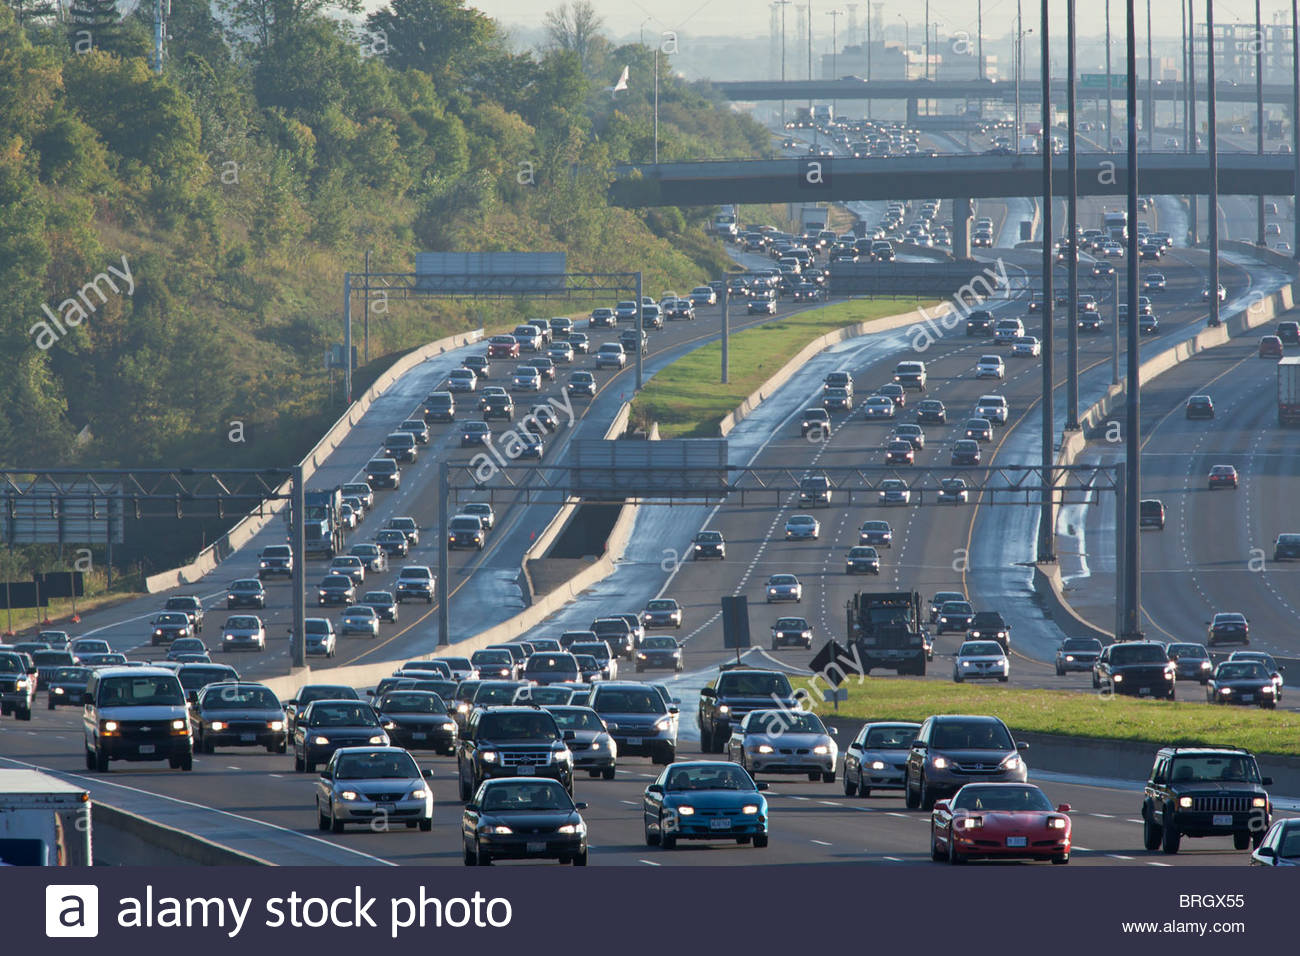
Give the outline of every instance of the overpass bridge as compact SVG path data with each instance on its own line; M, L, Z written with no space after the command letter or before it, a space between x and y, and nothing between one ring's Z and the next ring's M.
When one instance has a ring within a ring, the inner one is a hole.
M783 100L794 102L800 101L905 100L908 120L913 125L918 115L918 103L922 100L980 100L1010 102L1016 99L1016 83L991 80L866 80L856 76L825 80L775 81L771 80L715 82L714 86L730 100L746 102ZM1157 81L1152 84L1140 83L1138 90L1144 131L1153 129L1151 111L1158 102L1183 103L1185 88L1181 81ZM1217 103L1256 103L1254 84L1240 85L1226 81L1216 83ZM1292 86L1288 84L1265 84L1262 91L1265 103L1281 105L1289 118L1292 108ZM1019 86L1022 103L1041 103L1042 82L1022 80ZM1076 85L1076 99L1081 102L1106 100L1106 87ZM1050 81L1050 90L1054 101L1064 104L1067 93L1064 77ZM1127 95L1122 76L1117 74L1109 95L1113 101L1124 103ZM1198 101L1204 101L1208 89L1203 82L1195 87Z
M619 165L610 188L611 202L625 207L714 205L724 203L755 203L893 200L936 198L954 200L953 251L958 258L968 256L971 199L1040 196L1042 156L1020 155L952 155L932 157L846 158L802 157L774 160L741 160ZM1230 195L1296 195L1296 156L1281 154L1220 153L1217 169L1218 193ZM1144 153L1139 156L1138 181L1141 192L1151 195L1208 194L1212 176L1206 154ZM1123 154L1079 153L1077 179L1079 196L1124 196L1126 191L1127 157ZM1067 155L1053 156L1053 180L1063 192L1067 179Z

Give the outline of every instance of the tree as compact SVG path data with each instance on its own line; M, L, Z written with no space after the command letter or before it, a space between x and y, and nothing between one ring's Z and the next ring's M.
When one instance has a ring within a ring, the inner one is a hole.
M73 0L69 10L68 21L69 42L73 53L85 53L94 48L112 52L123 33L116 5L116 0Z
M5 4L13 11L14 19L19 26L26 26L41 21L47 21L55 19L58 13L58 6L51 0L4 0Z
M394 0L390 5L371 14L367 19L373 47L383 54L388 64L398 70L415 69L434 75L456 76L482 55L485 44L492 40L496 32L493 21L478 11L464 7L463 0Z
M305 25L323 13L330 11L356 15L362 10L361 0L219 0L220 9L243 37L248 38L265 53L276 46L297 28Z
M585 68L592 47L604 26L603 18L598 14L591 0L570 0L545 14L544 25L551 45L561 50L575 53Z

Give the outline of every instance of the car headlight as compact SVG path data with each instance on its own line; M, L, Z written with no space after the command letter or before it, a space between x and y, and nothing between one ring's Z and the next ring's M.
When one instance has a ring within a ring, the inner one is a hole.
M326 596L326 591L322 589L318 591L318 597L322 597Z
M284 729L284 722L279 720L269 722L268 726L270 730L275 731L280 731Z
M761 754L770 754L774 752L774 749L771 745L763 743L765 744L758 744L754 751Z
M1066 827L1066 819L1062 817L1053 817L1048 820L1048 828L1053 829L1064 830Z
M1273 684L1264 685L1261 689L1261 692L1267 694L1273 694L1276 692L1276 688Z
M567 824L560 826L557 830L558 833L567 834L585 834L587 828L583 822L576 824Z
M936 756L932 758L932 764L935 769L945 769L948 765L948 761L943 756Z
M498 754L493 751L482 751L481 758L484 763L496 763L498 759Z
M327 745L331 742L328 737L318 735L313 738L312 743L316 745Z
M1201 662L1201 669L1211 669L1212 665L1210 661L1206 660Z
M157 636L161 636L164 632L160 629L155 629L154 634Z
M694 815L695 810L692 806L686 805L678 807L676 812L681 816L687 816Z
M421 787L419 788L413 789L409 795L409 799L414 799L421 800L427 798L428 794L427 790Z
M1118 683L1122 682L1124 678L1122 674L1113 674L1112 679L1114 683Z
M556 763L567 763L572 761L572 753L567 749L558 752L555 756Z
M456 728L456 724L452 721L447 721L441 725L442 730L447 731L454 731Z
M221 721L213 721L210 728L214 731L222 731L227 727L226 723ZM173 721L173 727L180 722L178 721Z
M728 705L723 704L718 706L718 712L721 714L727 714L731 711Z
M886 764L882 761L876 760L871 762L871 769L878 771L886 769Z
M61 687L53 688L52 693L57 695L61 695L65 693L65 689Z
M497 825L493 826L488 826L483 829L490 834L501 835L509 835L513 834L513 830L509 826L501 825Z
M1068 662L1073 662L1075 658L1071 655L1066 655L1065 657L1065 661Z
M1219 689L1219 692L1224 695L1232 695L1232 688L1225 687Z
M963 660L961 663L962 667L968 667L971 665L971 661Z
M813 753L817 755L826 755L831 751L828 745L821 744L814 746Z
M351 790L344 790L339 792L338 796L343 800L348 801L356 801L359 797L358 792Z
M759 806L754 804L749 804L742 807L742 812L747 815L753 815L759 813Z
M642 652L638 652L637 656L639 660L640 659L643 660L647 659L647 655L646 654Z
M1010 754L1002 761L1001 766L1007 770L1017 770L1021 768L1022 762L1018 754Z
M1252 799L1252 807L1257 808L1266 808L1268 805L1268 801L1266 797L1256 797Z
M971 829L982 828L983 824L983 817L966 817L962 819L961 824L962 829Z
M102 729L108 733L113 733L117 731L119 726L117 722L112 720L103 722Z
M370 736L368 743L375 745L384 745L388 743L388 737L384 734Z
M1178 802L1179 808L1190 808L1193 804L1193 798L1185 796L1179 798Z

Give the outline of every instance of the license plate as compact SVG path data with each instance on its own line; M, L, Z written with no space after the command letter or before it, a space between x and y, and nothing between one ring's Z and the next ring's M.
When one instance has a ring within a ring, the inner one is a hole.
M517 774L523 776L534 775L536 769L531 765L522 765L516 768Z
M1244 694L1242 697L1242 701L1246 703L1253 702L1255 698L1253 694Z
M377 803L375 808L379 811L389 813L395 812L396 808L394 803L389 802L387 803Z
M156 750L156 746L152 744L140 744L137 751L141 754L153 754Z
M1139 696L1146 696L1150 695L1151 691L1150 687L1140 687L1139 690Z
M546 842L527 842L526 847L528 853L542 853L546 851L547 847Z
M730 830L732 826L730 818L713 818L710 822L710 829L715 830Z
M242 733L240 738L242 742L251 743L256 741L256 733Z
M1233 823L1233 818L1231 814L1227 814L1219 815L1217 814L1212 816L1212 826L1231 826Z
M637 737L630 737L626 739L626 744L629 746L640 746L643 742L643 738Z
M427 734L422 732L413 732L411 736L413 740L423 740L427 739Z
M1023 836L1011 836L1006 838L1006 847L1023 847L1027 846L1027 837Z

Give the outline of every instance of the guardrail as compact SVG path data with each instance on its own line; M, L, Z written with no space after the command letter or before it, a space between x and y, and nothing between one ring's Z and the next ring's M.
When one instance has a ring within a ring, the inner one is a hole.
M309 479L312 474L347 436L379 396L410 370L430 358L481 340L483 332L479 329L436 340L411 352L394 362L357 401L346 410L302 460L304 479ZM236 552L262 531L285 506L285 499L279 499L263 505L240 520L224 535L206 548L189 564L146 577L145 590L150 594L194 583ZM287 495L290 483L286 482L276 491Z

